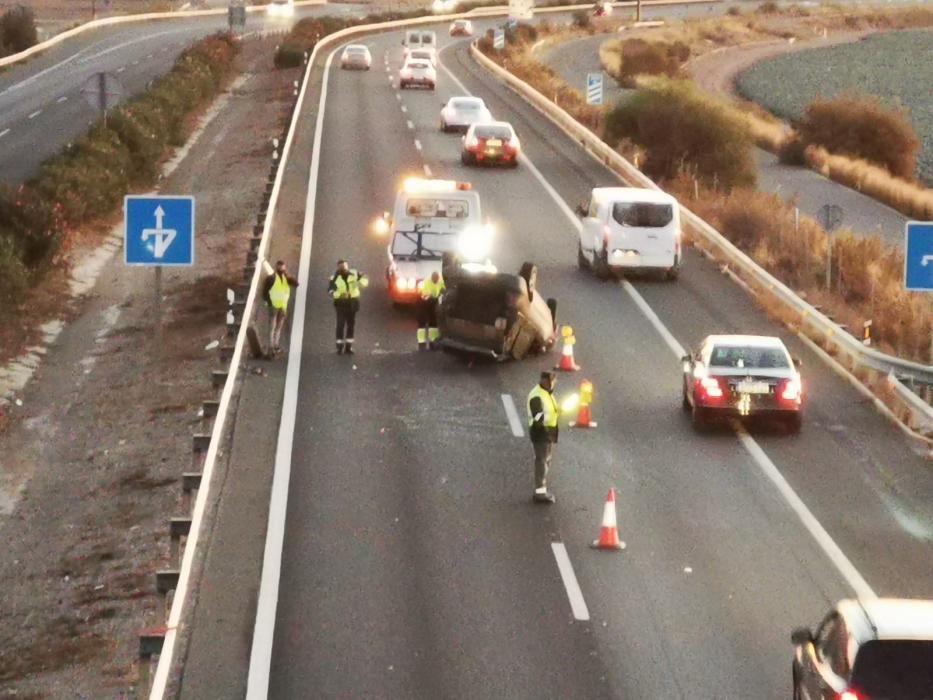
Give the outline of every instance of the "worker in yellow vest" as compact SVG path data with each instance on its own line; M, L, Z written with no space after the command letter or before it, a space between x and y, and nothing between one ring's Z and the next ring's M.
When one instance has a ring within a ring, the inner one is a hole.
M359 309L359 301L362 289L368 287L369 281L366 275L349 267L347 260L339 260L337 270L330 280L328 288L333 300L336 313L336 348L337 354L354 354L355 316Z
M282 352L280 344L281 335L286 321L291 288L298 286L298 281L289 275L284 261L280 260L276 262L273 274L267 276L264 282L264 298L269 308L270 314L270 351L272 355Z
M421 290L421 300L418 307L418 320L417 339L419 352L429 348L433 350L439 347L437 343L440 336L437 320L437 307L441 296L445 290L445 284L440 272L434 271L430 278L424 281Z
M556 382L556 374L550 371L542 371L538 384L532 389L527 398L527 407L530 437L533 445L535 458L535 489L532 500L536 503L555 503L555 496L547 490L547 476L549 469L554 445L558 440L560 409L559 405L553 394Z

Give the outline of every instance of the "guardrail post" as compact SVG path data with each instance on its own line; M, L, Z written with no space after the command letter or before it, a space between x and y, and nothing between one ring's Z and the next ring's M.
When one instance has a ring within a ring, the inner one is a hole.
M228 375L228 370L212 370L211 375L212 385L215 390L222 390Z
M183 507L187 512L191 513L193 504L193 493L197 491L200 487L202 474L199 472L183 472L182 477Z
M153 656L159 656L162 651L164 639L168 629L164 627L158 627L139 631L138 657L139 661L139 684L142 691L141 697L148 696L151 686L150 678L151 674L151 661Z
M170 562L175 566L181 566L180 555L180 541L182 537L187 538L190 532L191 522L191 517L172 517L169 524L170 540Z

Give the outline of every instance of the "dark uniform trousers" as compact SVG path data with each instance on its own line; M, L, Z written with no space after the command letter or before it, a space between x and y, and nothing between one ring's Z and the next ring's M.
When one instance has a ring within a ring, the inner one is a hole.
M336 313L336 339L339 343L345 340L353 340L355 327L355 317L359 307L359 299L340 299L334 301Z

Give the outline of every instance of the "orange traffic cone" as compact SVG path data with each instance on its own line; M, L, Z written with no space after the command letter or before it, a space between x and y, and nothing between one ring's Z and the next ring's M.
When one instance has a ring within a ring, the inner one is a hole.
M571 427L584 428L597 428L597 423L592 420L591 409L591 405L593 398L593 385L589 380L585 380L580 384L579 399L579 405L576 420L570 424Z
M573 353L573 346L576 342L573 333L573 329L569 326L563 326L561 332L563 345L562 346L560 362L555 366L554 370L565 371L577 371L581 368L575 363Z
M622 551L626 546L625 542L619 540L616 518L615 501L615 493L613 488L610 487L604 509L602 524L599 538L593 542L592 547L598 549Z

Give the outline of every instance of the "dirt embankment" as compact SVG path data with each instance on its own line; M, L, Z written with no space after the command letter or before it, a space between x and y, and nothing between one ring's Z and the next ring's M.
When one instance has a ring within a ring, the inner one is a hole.
M280 134L288 115L294 71L273 71L274 40L246 42L237 61L243 78L218 116L209 123L185 159L161 185L162 194L195 194L197 201L197 267L167 271L164 281L165 331L161 362L153 356L151 271L125 267L117 254L49 351L0 440L0 542L0 698L135 698L137 631L164 623L163 599L155 593L154 571L168 565L168 517L182 514L180 481L191 460L191 432L198 430L200 401L211 397L209 371L219 366L216 352L204 348L224 334L225 289L239 282L245 253L271 161L271 138Z

